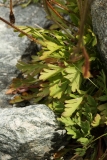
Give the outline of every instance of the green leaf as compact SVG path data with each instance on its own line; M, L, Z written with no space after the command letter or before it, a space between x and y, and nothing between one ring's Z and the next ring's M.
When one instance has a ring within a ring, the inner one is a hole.
M97 40L96 36L92 30L91 29L87 29L89 30L87 31L91 33L92 45L93 46L97 45Z
M96 127L100 125L101 117L99 114L97 114L94 119L92 123L90 124L94 127Z
M90 134L90 128L91 130L90 126L90 122L87 120L83 121L81 121L81 127L80 125L81 129L81 130L84 136L85 137Z
M34 103L37 103L42 100L42 97L37 97L34 99Z
M44 68L42 72L41 71L39 79L44 81L54 76L62 71L63 69L58 66L52 65L50 66L52 66L51 69L48 69ZM49 64L48 67L50 67Z
M72 136L73 139L80 138L82 135L79 129L78 129L73 126L67 126L65 127L67 131L67 134ZM75 124L74 123L74 125L75 125Z
M99 88L101 87L103 90L105 90L105 92L107 92L107 87L106 87L106 76L103 70L101 70L100 75L97 76L97 80L96 83L98 84ZM107 94L107 93L106 93Z
M65 126L73 126L75 124L71 119L70 117L65 117L61 116L61 118L57 118L59 121L65 124Z
M77 141L81 143L83 145L87 145L89 143L89 139L87 138L82 137L77 140Z
M98 38L94 37L92 42L92 46L98 45L97 44L97 39Z
M73 137L74 139L78 137L77 136L76 132L74 132L74 130L69 127L65 127L67 131L68 136L69 135L72 135L72 139Z
M70 81L70 84L69 85L71 86L71 90L74 92L77 90L79 90L81 81L81 74L79 70L76 69L78 68L73 67L69 67L64 70L66 75L63 76Z
M105 104L102 104L98 106L98 110L101 111L107 110L107 103L103 103Z
M60 101L55 99L53 102L52 107L52 108L55 112L56 114L60 114L64 111L64 107L65 107L63 103L63 102Z
M27 74L31 74L36 75L44 68L46 67L46 65L41 63L39 63L39 67L38 68L38 63L34 64L30 64L20 61L19 60L16 66L18 69Z
M82 148L76 148L75 150L77 155L82 156L84 156L86 152L86 149Z
M48 56L50 55L54 52L52 51L47 51L43 52L43 54L40 58L40 60L43 60L50 57Z
M63 46L60 46L53 42L47 41L45 41L46 46L47 44L47 49L53 51L53 52L61 48Z
M73 23L77 26L78 26L78 17L74 14L70 14L70 16L72 20Z
M20 96L16 96L11 100L8 102L12 104L24 101L24 99Z
M50 95L51 97L60 99L63 94L64 93L67 86L67 81L63 82L61 82L60 80L58 81L57 82L53 84L54 85L50 87ZM52 85L52 84L51 83L51 85Z
M36 62L40 61L40 60L39 56L33 56L35 55L31 56L32 57L32 61L33 63Z
M47 44L47 48L48 50L43 52L43 54L40 58L40 60L45 60L43 59L49 58L50 55L54 52L61 48L62 46L56 44L56 43L48 41L45 41L46 46Z
M107 101L107 95L105 95L98 97L97 100L103 101Z
M29 0L28 2L21 5L23 8L27 7L31 2L33 0Z
M107 103L103 103L105 104L102 104L98 106L98 110L100 111L100 115L101 117L102 123L105 123L107 119Z
M49 92L49 87L45 87L47 88L43 88L39 89L39 94L38 92L37 97L43 97L41 98L48 96Z
M14 88L27 87L32 85L33 83L33 85L38 81L37 78L32 77L34 76L28 75L27 74L26 78L15 78L11 81L13 82L12 87ZM39 87L39 84L38 85Z
M97 104L93 97L89 95L87 97L88 104L95 107L97 106Z
M70 99L72 100L67 100L65 101L66 105L65 103L65 109L63 113L62 112L62 116L67 117L72 115L76 110L77 109L78 109L83 99L83 97L78 97L80 98Z

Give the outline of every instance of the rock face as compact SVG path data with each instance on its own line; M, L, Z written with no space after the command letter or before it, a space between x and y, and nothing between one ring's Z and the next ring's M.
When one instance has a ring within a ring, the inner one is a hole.
M28 0L12 0L12 5L14 6L19 5L24 3L28 3L30 1ZM8 6L9 6L10 1L8 0L6 0L5 5ZM2 2L4 3L3 0Z
M98 37L98 49L103 62L104 62L106 68L107 70L107 0L94 0L91 7L92 18L93 24L93 28L95 33Z
M31 43L29 39L26 38L28 37L19 38L18 35L19 33L14 32L12 28L10 28L4 22L0 21L0 107L4 108L5 107L11 107L8 102L8 99L10 99L10 96L5 95L6 88L10 83L12 79L12 78L17 76L17 70L15 66L17 62L21 57L23 54L27 58L28 55L32 54L36 54L36 53L38 50L37 45ZM43 27L48 24L48 23L44 9L40 6L36 4L32 4L25 8L23 8L20 6L14 7L14 11L16 19L16 25L29 25L35 27L36 27L36 24L42 27ZM8 20L9 10L9 8L3 7L4 6L0 7L0 16L5 19Z
M56 121L55 115L53 113L49 108L44 105L32 105L22 108L10 108L0 109L0 160L48 160L52 159L50 157L52 150L58 149L61 145L64 139L65 131L59 129L58 124Z

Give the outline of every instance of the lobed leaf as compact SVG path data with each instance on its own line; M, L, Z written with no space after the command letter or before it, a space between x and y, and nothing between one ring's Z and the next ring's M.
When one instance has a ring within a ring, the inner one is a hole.
M79 97L79 98L72 99L70 100L66 100L65 103L65 109L63 113L62 112L62 116L67 117L71 116L76 110L77 109L78 109L83 99L83 97Z
M79 70L76 69L78 68L73 67L69 67L64 70L65 72L65 73L64 77L70 81L70 84L69 84L71 87L72 92L76 92L74 91L79 90L81 81L81 74Z
M59 121L65 124L65 126L73 126L75 123L74 124L73 119L72 121L70 117L65 117L61 116L61 118L58 118Z
M94 119L92 123L90 124L94 127L96 127L100 125L101 117L99 114L97 114Z
M43 80L44 81L52 77L53 77L59 73L64 69L58 66L52 65L50 65L54 68L48 69L44 68L42 72L40 72L40 75L39 80Z
M63 82L62 82L59 80L58 82L53 84L53 86L51 86L49 90L50 90L50 95L51 97L60 99L64 93L67 86L67 81ZM52 84L51 83L51 85L52 85Z

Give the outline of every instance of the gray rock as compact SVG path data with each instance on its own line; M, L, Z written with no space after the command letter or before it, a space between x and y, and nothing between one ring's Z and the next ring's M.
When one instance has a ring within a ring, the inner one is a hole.
M60 129L59 130L58 122L57 122L54 114L47 106L43 105L32 105L24 108L20 108L0 109L0 160L46 160L50 159L51 153L52 153L61 146L64 142L65 131Z
M29 0L12 0L13 7L14 6L18 5L29 2ZM5 4L5 6L9 6L10 2L10 0L0 0L1 5L2 4Z
M12 0L12 5L15 6L21 5L29 3L33 3L42 2L40 0L36 1L32 0ZM4 6L9 7L10 5L10 0L0 0L0 6Z
M27 37L19 38L18 35L20 33L13 32L13 29L8 26L4 22L0 21L0 107L11 107L8 102L10 98L10 96L5 95L6 88L8 87L11 82L12 78L16 77L17 75L17 70L15 66L18 60L23 56L28 57L28 55L32 54L36 54L36 53L38 50L37 46L35 44L31 43L29 39ZM20 6L15 7L14 10L15 15L16 19L16 25L29 25L34 27L37 25L41 26L42 27L48 23L44 9L41 6L32 4L25 8L23 8ZM4 19L8 20L9 10L9 8L4 7L0 7L0 14Z
M94 0L91 7L92 19L93 23L93 27L94 31L97 36L98 40L98 49L103 62L105 64L106 70L107 68L107 0Z

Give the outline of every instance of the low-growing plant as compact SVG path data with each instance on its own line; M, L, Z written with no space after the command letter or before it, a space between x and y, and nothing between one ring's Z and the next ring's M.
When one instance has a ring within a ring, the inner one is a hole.
M96 141L104 135L97 133L98 127L106 126L107 120L107 95L106 78L98 53L96 46L97 44L97 38L93 32L91 20L90 9L90 5L88 0L74 0L70 1L68 0L64 1L60 0L44 0L44 5L49 16L55 23L51 26L49 30L30 27L24 26L19 27L19 31L22 32L18 35L21 37L26 35L32 40L41 45L41 50L34 56L32 56L32 60L28 63L24 62L20 60L17 64L17 68L22 72L23 78L15 78L12 83L7 93L19 93L9 103L15 103L20 102L26 100L32 100L36 103L41 103L45 104L53 110L57 116L59 121L66 129L70 139L75 139L75 143L80 147L74 147L71 144L71 151L75 154L74 158L80 156L84 156L89 148L92 148L93 152L90 156L90 160L94 160L97 154ZM61 157L56 156L56 159ZM102 157L100 155L98 158ZM15 29L17 30L17 26Z

